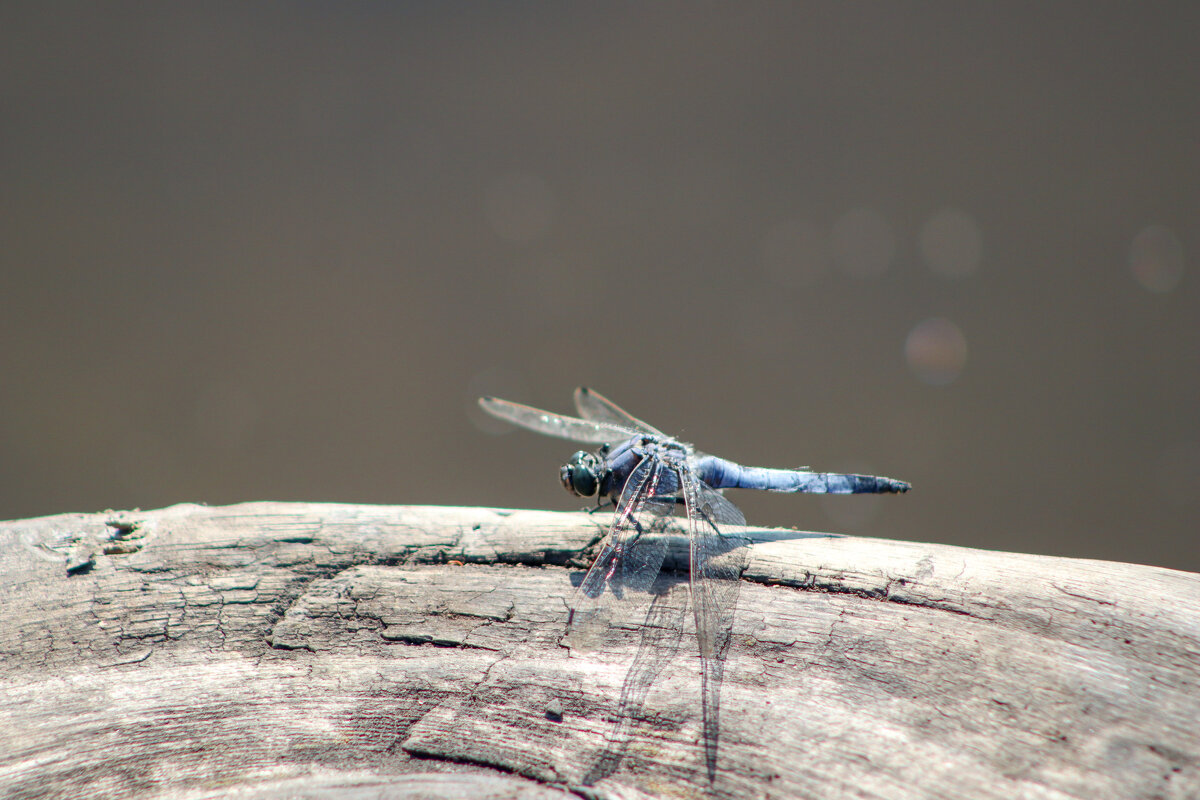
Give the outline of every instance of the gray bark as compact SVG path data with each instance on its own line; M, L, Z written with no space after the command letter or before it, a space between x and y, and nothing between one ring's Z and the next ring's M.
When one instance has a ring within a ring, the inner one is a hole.
M1200 798L1200 575L1136 565L1001 553L927 544L775 531L754 531L722 687L717 777L708 780L702 738L699 659L687 607L686 560L676 559L651 607L613 631L602 652L579 654L562 644L572 583L593 553L610 516L488 509L258 503L220 508L185 505L154 511L60 516L0 524L0 797L62 797L717 797L896 798Z

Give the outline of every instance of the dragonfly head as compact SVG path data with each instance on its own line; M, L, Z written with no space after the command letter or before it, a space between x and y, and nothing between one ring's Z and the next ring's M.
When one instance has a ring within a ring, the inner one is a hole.
M569 492L582 497L595 497L599 492L602 476L602 470L600 460L596 454L585 451L577 451L560 470L560 479L563 485Z

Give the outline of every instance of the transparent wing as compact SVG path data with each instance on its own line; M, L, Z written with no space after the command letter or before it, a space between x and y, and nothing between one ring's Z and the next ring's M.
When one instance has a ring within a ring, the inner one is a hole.
M746 566L748 556L745 520L740 511L720 494L698 480L687 466L681 470L683 492L687 508L691 561L690 566L691 594L701 660L703 735L706 765L710 781L715 777L720 726L719 721L720 696L725 658L732 639L732 629L741 575Z
M519 426L548 435L582 442L595 443L617 442L634 436L638 431L600 420L587 420L556 414L513 402L492 397L481 397L479 401L480 406L489 414Z
M731 502L696 478L687 467L681 471L689 527L691 592L701 655L705 658L722 657L729 639L741 574L748 558L745 516Z
M604 424L614 425L661 437L667 438L663 433L633 416L599 393L585 387L575 389L574 398L576 408L584 419Z
M672 468L653 456L645 456L630 474L618 503L611 528L599 553L572 599L567 642L572 648L583 651L596 649L611 626L625 618L643 601L648 601L650 590L660 571L667 550L667 540L663 533L667 519L673 514L675 504L673 496L656 497L661 482Z

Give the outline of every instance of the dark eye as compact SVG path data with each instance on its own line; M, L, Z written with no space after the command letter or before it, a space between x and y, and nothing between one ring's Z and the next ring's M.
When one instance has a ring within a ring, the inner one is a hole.
M598 491L599 479L597 473L597 461L594 455L585 451L579 451L574 454L567 463L560 470L560 479L564 487L569 491L578 496L587 497L595 496Z

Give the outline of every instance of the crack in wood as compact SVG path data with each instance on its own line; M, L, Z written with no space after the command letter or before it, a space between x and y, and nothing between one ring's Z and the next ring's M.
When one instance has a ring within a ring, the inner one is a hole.
M252 791L264 776L413 773L441 763L479 775L502 773L580 796L851 797L1059 796L1103 800L1200 797L1200 576L1147 567L970 550L927 544L775 532L752 547L722 694L722 752L711 789L698 750L697 659L686 638L631 718L626 755L594 771L619 708L622 680L646 631L636 619L613 629L598 655L561 648L573 560L602 539L603 529L585 515L458 509L253 503L228 510L189 506L130 514L74 515L0 525L0 716L0 795L78 794L104 780L118 798L152 790L166 797L198 792L197 782L218 774L224 788ZM74 548L91 565L67 575L63 561ZM137 551L104 554L105 543L137 542ZM683 569L670 577L684 592Z

